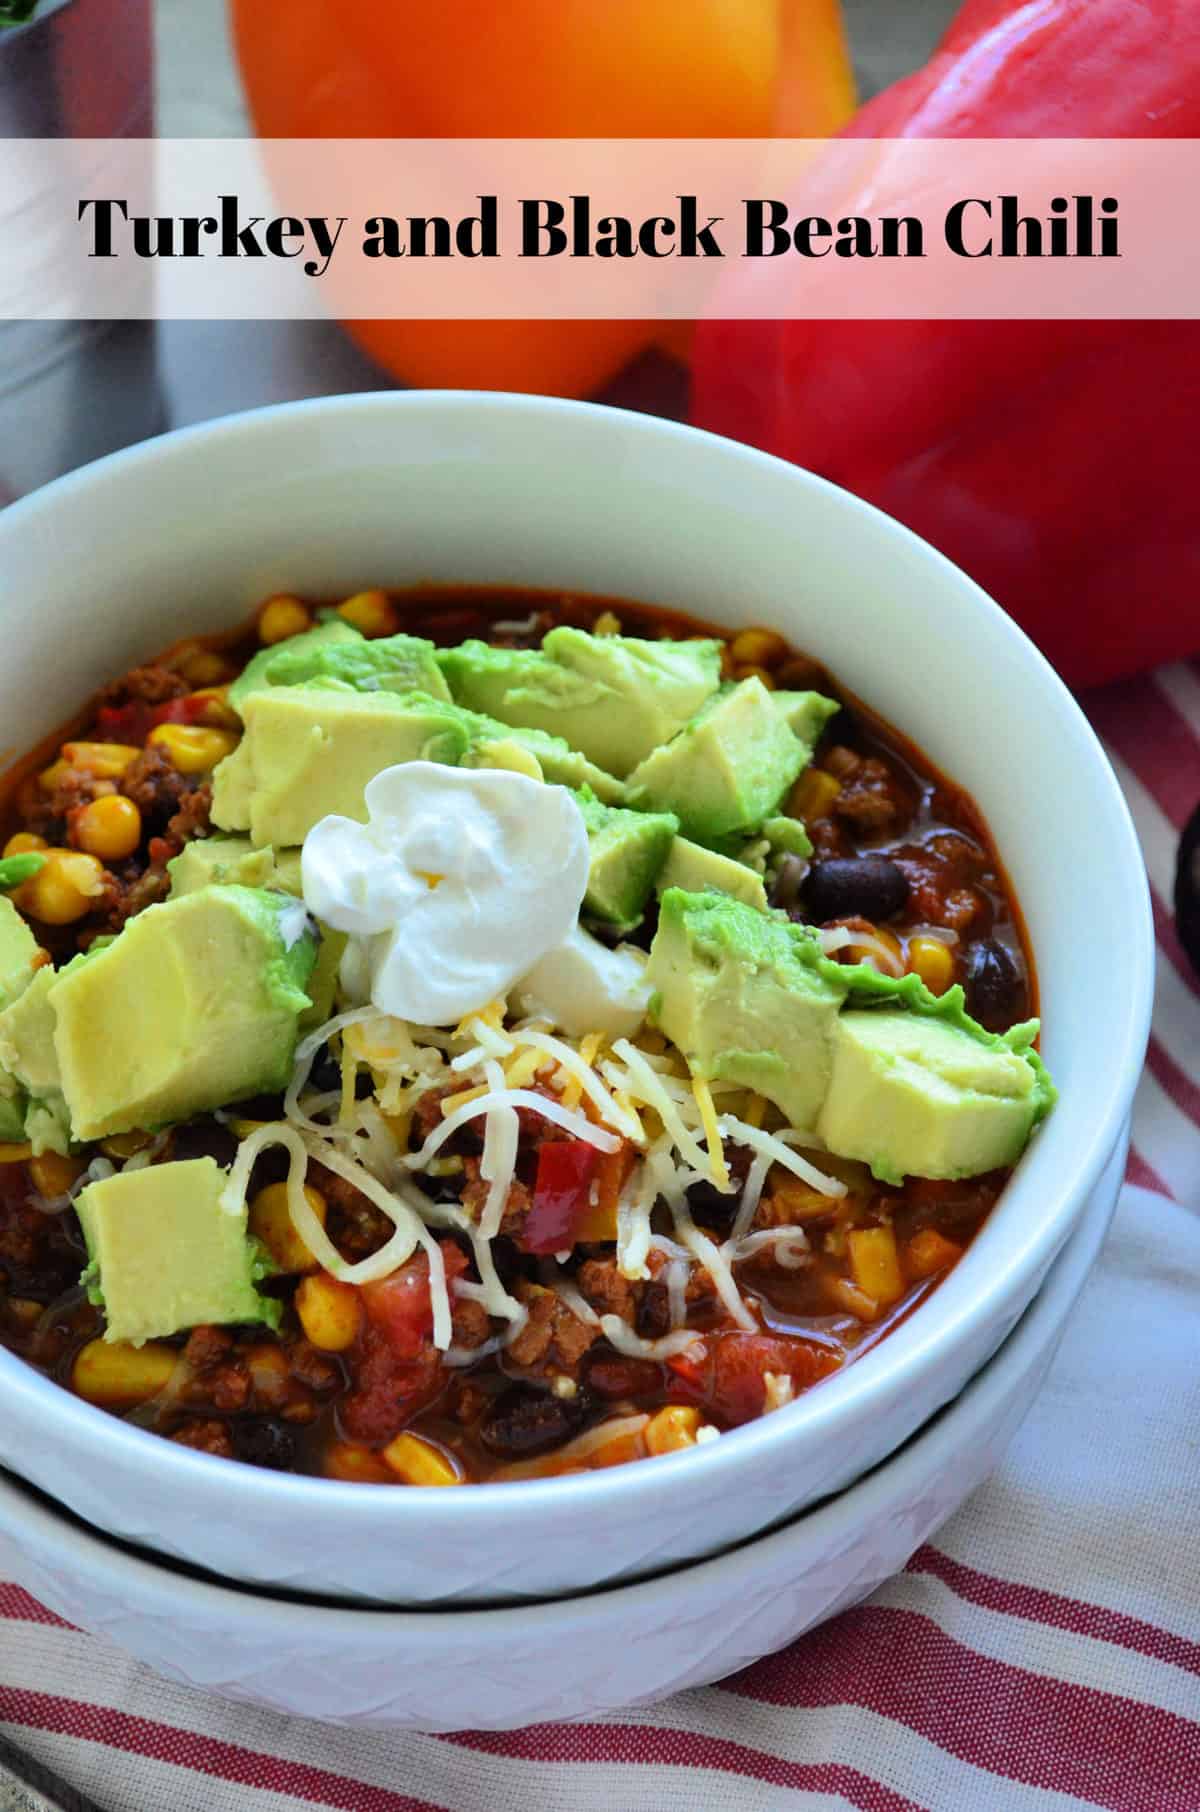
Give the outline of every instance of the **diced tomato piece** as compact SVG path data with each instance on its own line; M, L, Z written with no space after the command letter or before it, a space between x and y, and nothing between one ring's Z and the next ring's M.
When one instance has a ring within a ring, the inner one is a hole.
M194 694L171 699L151 708L150 719L152 727L164 724L193 724L203 720L209 701Z
M374 1443L388 1442L413 1416L436 1396L446 1378L439 1351L428 1342L413 1357L401 1358L394 1349L388 1333L368 1323L352 1363L352 1389L339 1406L338 1418L342 1431L352 1439Z
M142 702L133 701L119 707L101 706L96 715L95 735L97 740L112 741L128 745L142 743L155 723L150 708Z
M840 1361L837 1353L798 1337L729 1331L719 1335L714 1342L714 1364L710 1396L714 1414L725 1424L735 1425L755 1418L763 1412L765 1397L764 1373L791 1377L797 1389L805 1389L838 1368Z
M392 1275L361 1287L364 1304L370 1323L382 1335L396 1358L414 1358L429 1341L433 1328L433 1315L428 1257L422 1249ZM469 1262L454 1242L446 1241L441 1246L448 1284L465 1273Z
M590 1205L590 1193L599 1155L595 1147L581 1139L547 1141L540 1146L533 1202L526 1217L520 1238L521 1247L531 1254L549 1254L571 1248L578 1238L577 1228Z

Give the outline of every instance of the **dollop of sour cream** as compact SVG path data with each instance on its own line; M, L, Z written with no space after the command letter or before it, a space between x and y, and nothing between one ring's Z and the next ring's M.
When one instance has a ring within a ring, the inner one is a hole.
M380 1012L430 1026L451 1025L503 994L573 930L586 888L589 856L587 832L578 806L568 791L510 771L461 769L420 760L384 769L365 787L366 825L334 814L316 823L302 846L302 882L305 905L323 924L351 935L343 974L356 979Z

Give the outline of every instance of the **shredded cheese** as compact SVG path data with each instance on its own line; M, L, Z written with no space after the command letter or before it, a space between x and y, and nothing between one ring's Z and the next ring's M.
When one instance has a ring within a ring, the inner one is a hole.
M480 1176L489 1183L489 1192L480 1217L480 1235L489 1241L498 1234L511 1187L515 1176L519 1138L519 1123L515 1110L502 1104L488 1113L480 1169ZM500 1101L506 1093L503 1074L496 1059L489 1059L484 1065L490 1094Z
M431 1132L419 1151L407 1155L403 1161L410 1170L422 1169L461 1125L500 1104L529 1108L604 1153L619 1149L620 1139L580 1115L566 1110L555 1100L528 1090L489 1090L486 1094L459 1107Z
M723 1144L718 1126L716 1113L708 1083L699 1077L693 1077L692 1090L700 1115L705 1134L714 1182L719 1190L727 1191L731 1188L729 1171L724 1155Z
M759 1128L753 1127L731 1115L724 1115L718 1123L721 1134L736 1143L747 1145L757 1152L769 1154L772 1160L790 1171L817 1191L831 1198L841 1198L847 1193L845 1185L838 1180L823 1173L793 1150L782 1135L768 1133Z
M564 1107L574 1108L583 1095L590 1100L607 1124L636 1143L640 1143L644 1136L639 1122L622 1110L593 1067L602 1042L601 1034L588 1034L578 1053L560 1039L538 1031L520 1031L513 1035L514 1043L543 1053L556 1061L574 1086L573 1099L564 1088L562 1099Z
M706 1156L695 1137L685 1126L676 1106L662 1080L650 1066L644 1055L626 1039L615 1041L613 1051L626 1065L629 1073L627 1090L635 1099L640 1098L655 1109L677 1149L699 1170L707 1169Z

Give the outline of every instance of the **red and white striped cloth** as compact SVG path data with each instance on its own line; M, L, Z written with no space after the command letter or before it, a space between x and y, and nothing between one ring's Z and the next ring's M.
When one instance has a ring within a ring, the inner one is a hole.
M1175 941L1169 907L1177 833L1200 796L1200 661L1106 689L1084 701L1114 760L1141 833L1155 901L1160 960L1153 1046L1134 1112L1134 1152L1113 1232L1073 1320L1049 1380L1000 1471L900 1574L865 1604L724 1684L600 1723L445 1737L339 1731L234 1706L159 1680L106 1644L63 1625L16 1587L0 1587L0 1721L16 1741L113 1812L274 1812L311 1807L356 1812L923 1812L1200 1812L1200 1257L1200 986Z

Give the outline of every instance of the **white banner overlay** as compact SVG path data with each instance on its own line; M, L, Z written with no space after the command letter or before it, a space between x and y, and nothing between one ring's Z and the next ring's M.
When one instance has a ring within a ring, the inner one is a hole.
M188 140L7 140L0 178L0 318L692 319L710 313L732 318L1189 319L1200 316L1200 249L1191 216L1200 181L1200 140Z

